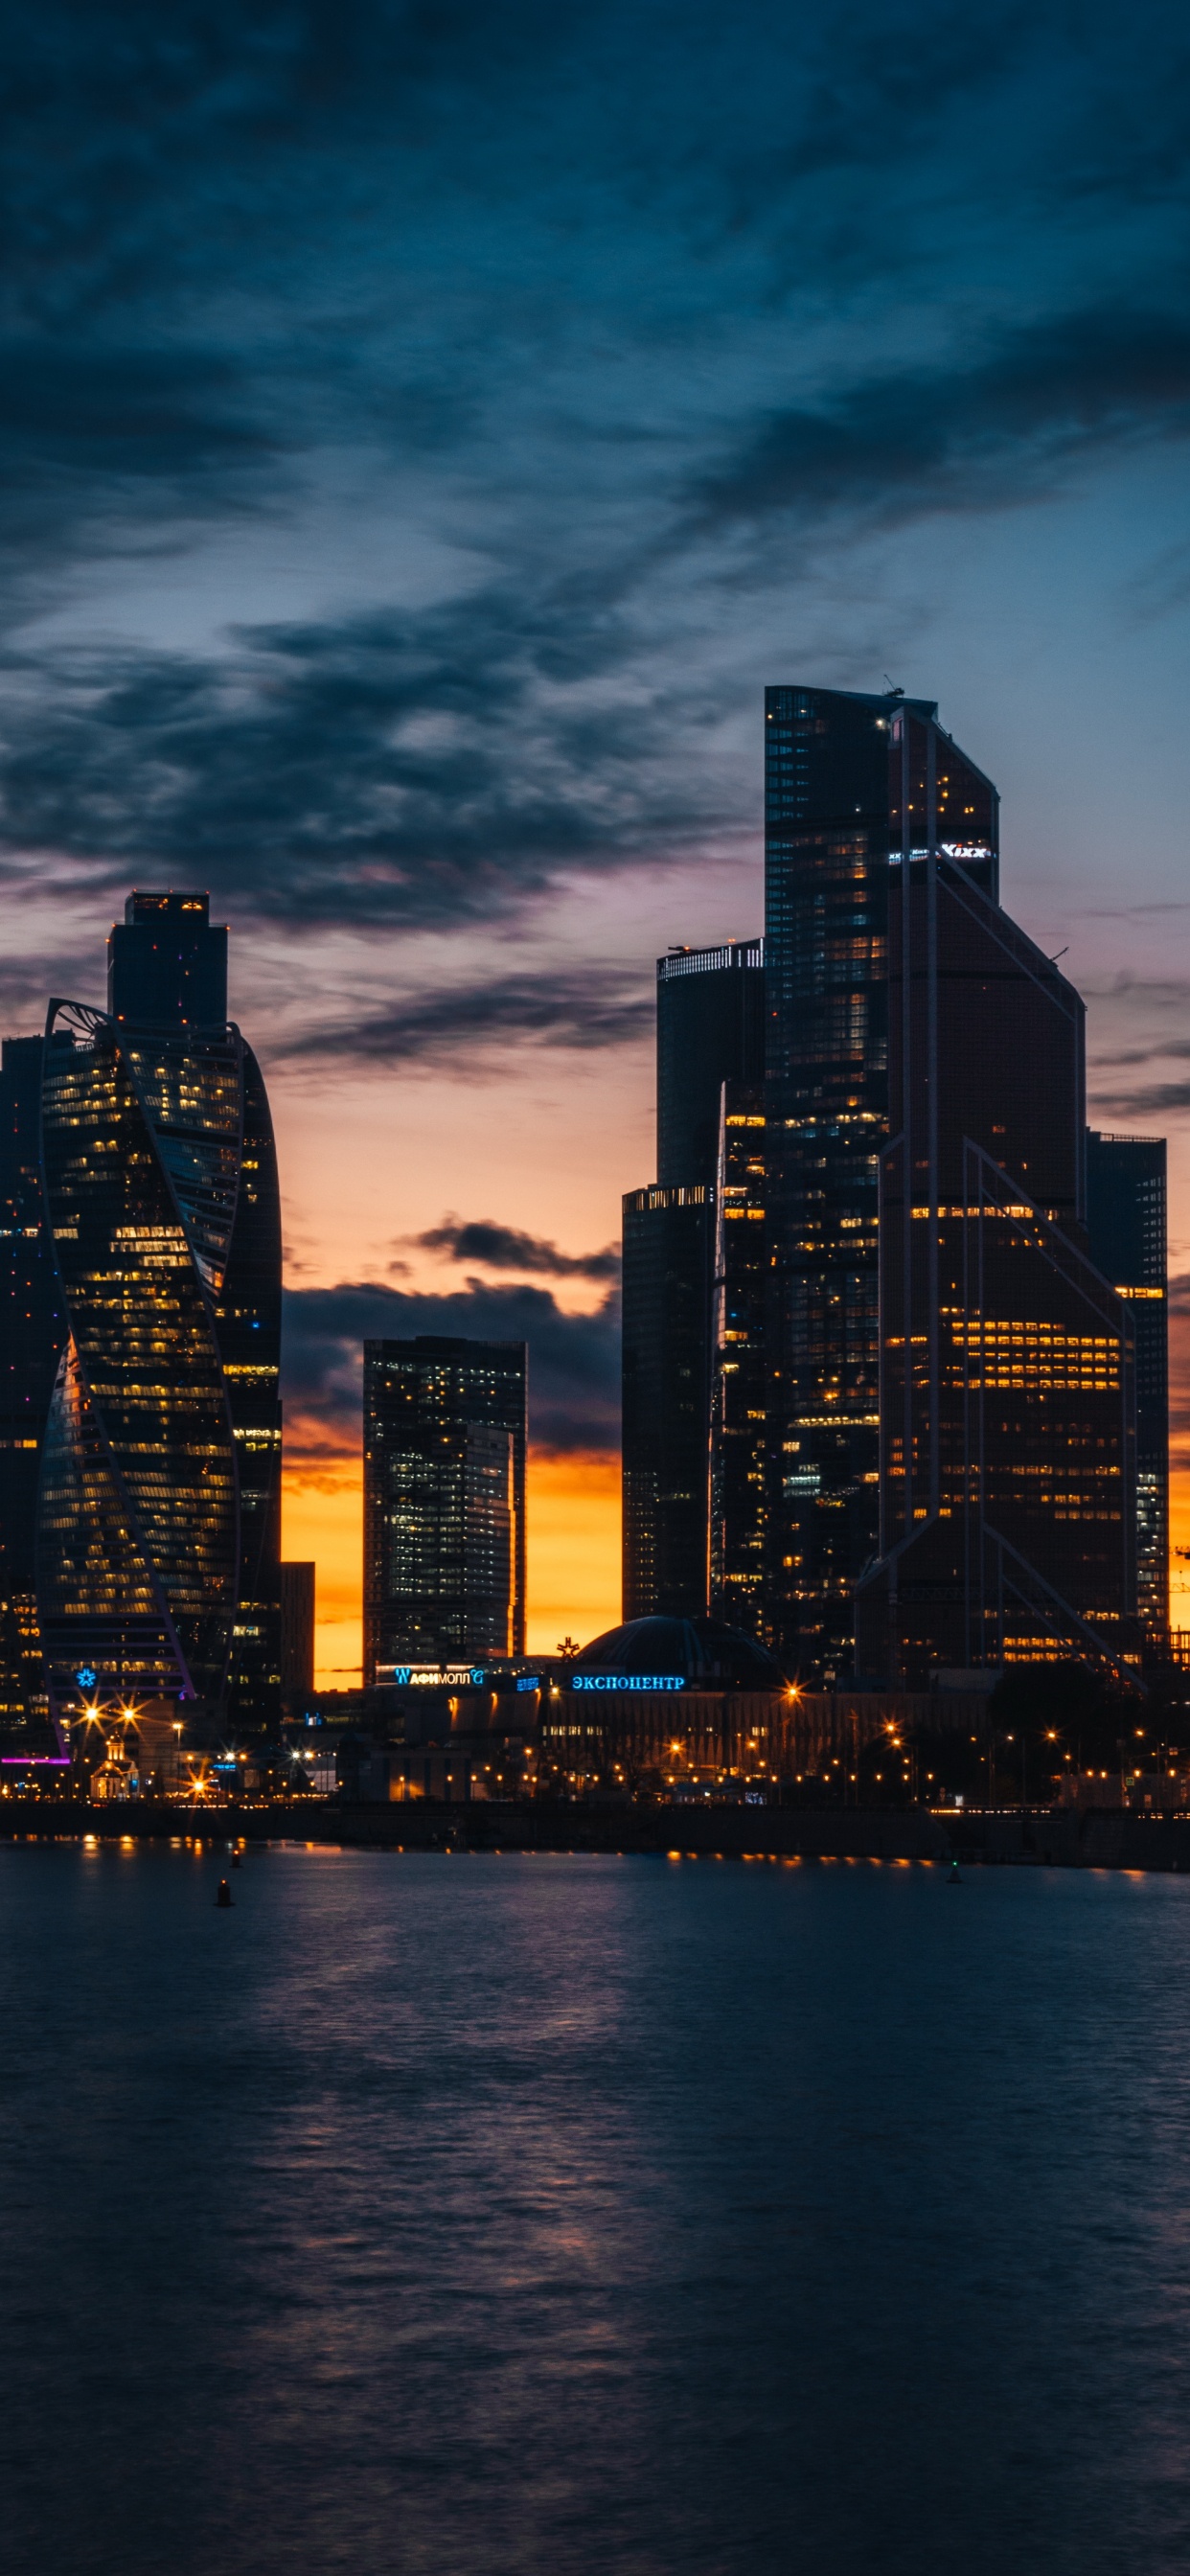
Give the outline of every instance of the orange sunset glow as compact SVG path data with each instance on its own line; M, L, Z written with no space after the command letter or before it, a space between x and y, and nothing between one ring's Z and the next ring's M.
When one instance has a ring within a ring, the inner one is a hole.
M621 1192L653 1174L652 1033L596 1058L528 1045L482 1053L465 1070L386 1069L367 1079L319 1083L282 1065L268 1068L281 1168L291 1309L344 1281L385 1282L407 1295L441 1299L497 1285L418 1241L452 1209L512 1222L571 1261L619 1243ZM529 1651L552 1653L565 1635L587 1641L620 1618L620 1488L613 1347L610 1416L605 1383L600 1446L531 1440L527 1484ZM284 1422L283 1553L316 1563L316 1680L321 1688L349 1688L359 1679L361 1654L362 1530L361 1420L354 1380L331 1421L321 1400L289 1395ZM648 1009L654 952L664 945L677 890L661 878L639 895L623 928L637 953L624 959ZM760 870L720 864L706 868L705 898L720 912L760 918ZM608 1294L607 1284L565 1274L540 1278L535 1290L564 1322L598 1317ZM478 1330L465 1316L441 1325L397 1318L385 1331ZM531 1431L544 1387L531 1336L529 1371Z
M606 1457L562 1458L530 1452L527 1483L530 1536L527 1645L530 1652L553 1653L564 1636L587 1639L618 1622L620 1611L620 1489L618 1461ZM362 1468L359 1458L346 1455L317 1464L287 1463L283 1499L283 1545L286 1556L316 1561L316 1683L323 1688L350 1687L359 1678L361 1651Z

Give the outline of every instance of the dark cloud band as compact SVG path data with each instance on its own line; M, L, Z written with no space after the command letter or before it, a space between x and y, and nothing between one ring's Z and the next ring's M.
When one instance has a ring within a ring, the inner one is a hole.
M503 1272L581 1278L606 1282L619 1281L621 1263L619 1249L614 1245L592 1255L568 1256L551 1242L494 1222L445 1219L440 1226L427 1230L414 1239L421 1248L447 1256L457 1263L474 1263Z
M470 1281L465 1289L440 1297L416 1296L382 1284L359 1282L324 1288L286 1291L283 1386L291 1417L341 1443L358 1443L361 1422L362 1346L365 1337L406 1337L421 1334L461 1334L479 1338L527 1340L529 1347L530 1436L536 1446L560 1452L613 1453L619 1446L619 1307L613 1292L593 1316L563 1314L549 1290L529 1285L486 1287Z
M479 981L415 996L378 1015L362 1010L357 1016L305 1032L274 1051L274 1058L297 1065L330 1061L376 1065L421 1062L449 1065L480 1049L537 1042L582 1051L615 1045L646 1036L654 1020L652 994L616 971L593 966L579 975L565 970Z

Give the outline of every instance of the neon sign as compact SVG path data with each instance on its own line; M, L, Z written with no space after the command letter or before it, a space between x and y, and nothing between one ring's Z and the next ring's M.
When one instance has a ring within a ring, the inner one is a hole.
M434 1665L412 1665L400 1667L377 1666L378 1681L398 1687L432 1687L481 1688L488 1677L484 1669L469 1666L445 1667Z
M630 1691L663 1692L683 1691L688 1684L685 1676L651 1674L607 1673L571 1673L564 1687L576 1691L613 1692Z

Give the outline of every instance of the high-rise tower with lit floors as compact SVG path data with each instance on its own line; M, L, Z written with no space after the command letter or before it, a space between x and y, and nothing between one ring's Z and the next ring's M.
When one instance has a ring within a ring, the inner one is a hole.
M764 971L762 942L751 939L707 949L675 948L657 962L657 1183L625 1194L623 1202L623 1616L706 1614L710 1574L708 1544L717 1182L724 1083L759 1083L764 1061Z
M908 710L893 722L910 731L911 774L925 779L923 832L888 869L889 1140L879 1162L880 1554L858 1587L857 1632L862 1669L919 1688L940 1668L997 1668L1008 1662L1082 1657L1122 1677L1136 1666L1141 1641L1136 1620L1133 1344L1128 1309L1091 1261L1087 1230L1083 1003L1074 986L999 905L988 871L945 843L929 769Z
M49 1702L35 1598L35 1531L43 1442L56 1373L66 1330L41 1184L40 1141L43 1038L39 1035L4 1039L0 1077L0 1726L17 1749L25 1740L48 1740Z
M763 1640L766 1633L765 1567L769 1266L764 1094L762 1085L725 1081L721 1090L719 1151L715 1197L715 1252L711 1344L710 1502L710 1604L713 1617Z
M526 1549L527 1352L525 1344L426 1336L364 1342L364 1680L370 1685L386 1665L461 1660L498 1661L525 1649Z
M226 1015L226 931L210 926L205 895L134 893L109 946L109 1011L55 1001L47 1019L42 1092L43 1181L68 1333L49 1410L37 1517L37 1595L56 1710L69 1716L89 1695L178 1699L261 1725L277 1715L279 1694L280 1230L275 1151L265 1089L253 1054Z
M1087 1220L1091 1257L1131 1312L1135 1358L1137 1442L1136 1543L1138 1611L1150 1640L1157 1646L1167 1633L1169 1617L1169 1404L1166 1140L1091 1131L1087 1135Z
M765 691L767 1122L771 1292L766 1595L771 1644L806 1681L829 1683L853 1670L854 1584L878 1550L880 1384L878 1170L889 1132L889 862L925 845L928 831L959 853L972 882L994 886L998 840L996 790L938 726L934 702L783 685Z

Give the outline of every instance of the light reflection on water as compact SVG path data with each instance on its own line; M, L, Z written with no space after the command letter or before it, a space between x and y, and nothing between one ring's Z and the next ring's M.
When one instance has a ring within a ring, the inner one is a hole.
M754 2576L1184 2569L1190 2556L1190 1884L1176 1879L1019 1870L969 1872L960 1891L924 1868L783 1868L583 1857L384 1855L283 1848L249 1855L227 1915L212 1902L227 1856L151 1847L0 1846L5 1992L0 2295L7 2566L77 2576L589 2576Z

